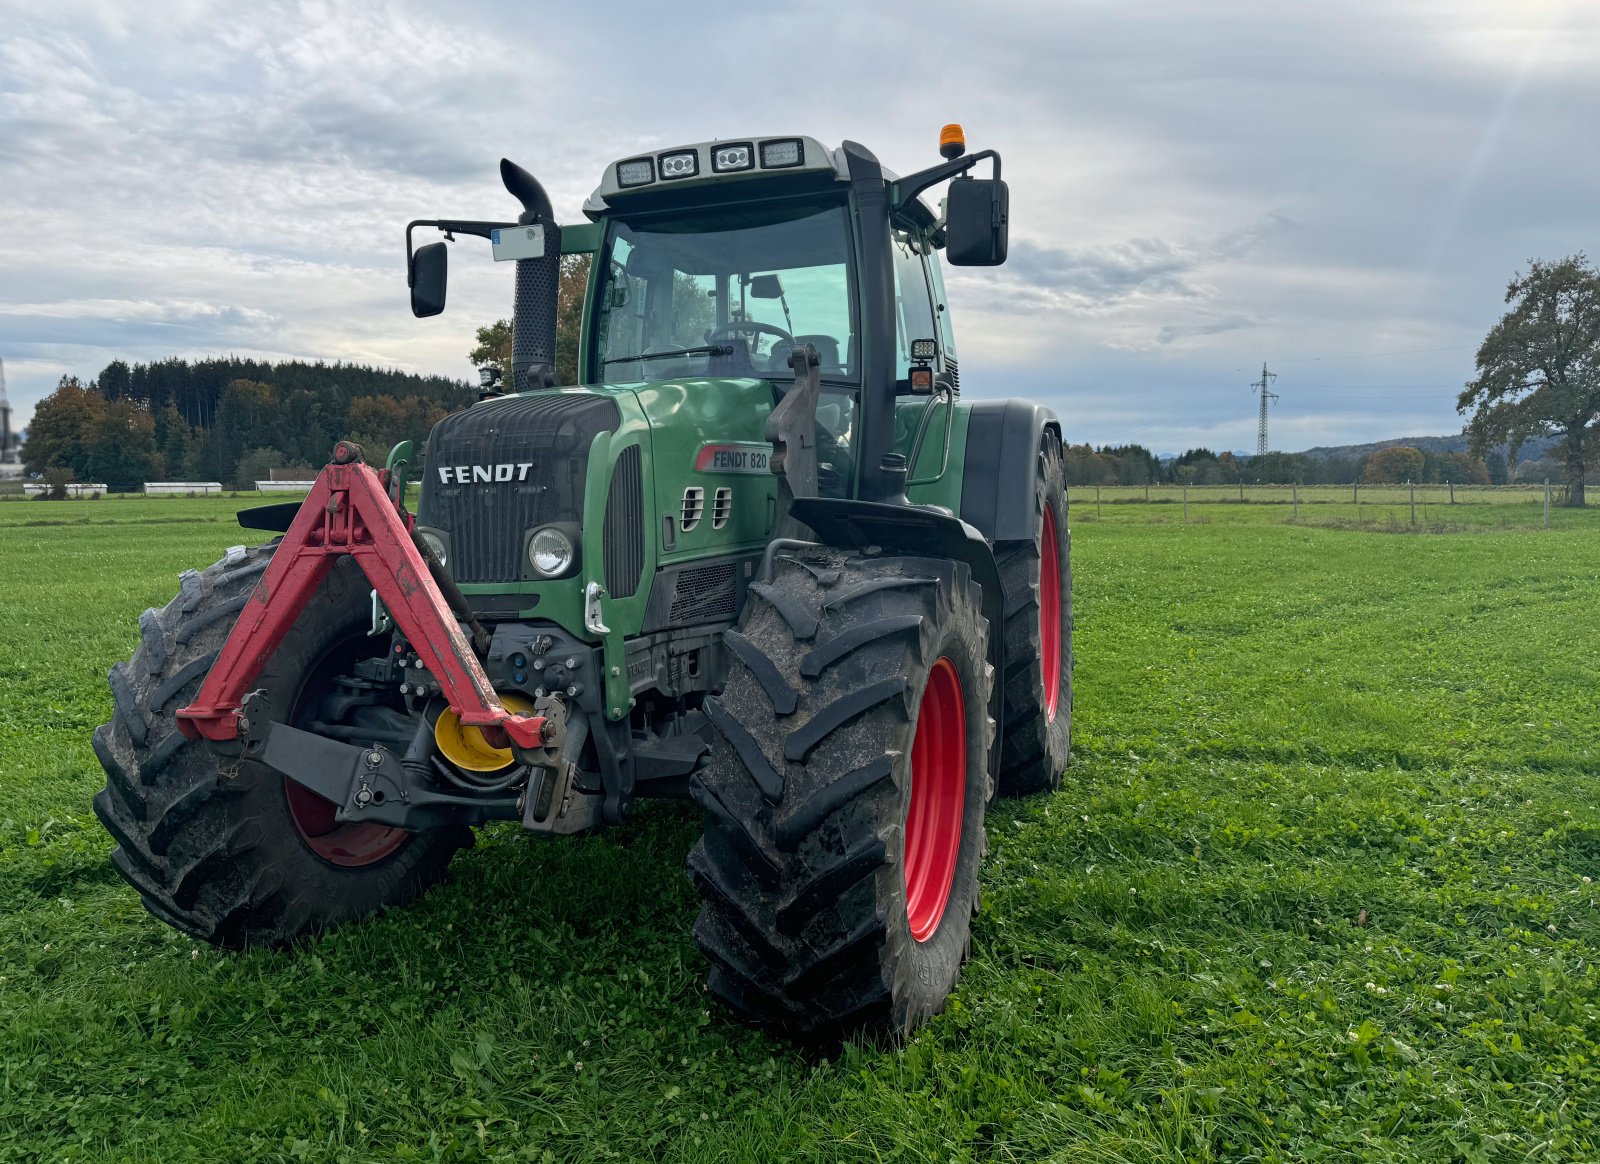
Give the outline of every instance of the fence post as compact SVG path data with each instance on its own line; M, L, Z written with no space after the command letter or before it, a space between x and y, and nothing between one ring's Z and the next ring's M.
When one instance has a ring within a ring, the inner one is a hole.
M1101 506L1100 487L1097 483L1095 489L1096 511L1097 517L1101 515Z
M1149 495L1149 481L1147 480L1144 491L1145 494L1144 499L1147 504L1150 500Z
M1454 497L1453 480L1448 482L1449 490L1449 504L1453 506L1455 503Z
M1358 494L1359 482L1357 481L1352 483L1352 500L1353 504L1359 505L1359 499Z
M1292 483L1293 499L1293 518L1298 521L1298 482Z
M1410 494L1410 524L1415 525L1416 519L1415 481L1408 482Z
M1188 486L1186 483L1183 488L1183 521L1187 524L1188 510Z
M1241 477L1241 479L1238 484L1239 490L1239 498L1242 503L1244 500L1244 484Z
M1545 478L1543 484L1543 524L1545 529L1549 529L1550 507L1550 483L1548 478Z

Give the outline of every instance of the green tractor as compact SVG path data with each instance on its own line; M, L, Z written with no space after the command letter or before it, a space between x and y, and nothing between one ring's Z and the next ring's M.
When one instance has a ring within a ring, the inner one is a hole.
M937 165L897 178L861 145L790 136L709 142L625 158L609 166L579 225L558 225L541 184L506 160L501 178L524 209L515 223L423 220L406 228L413 313L430 317L445 307L447 242L412 246L416 229L482 236L517 270L510 383L436 424L419 458L403 443L380 471L342 441L305 502L242 511L240 524L283 536L182 576L178 597L141 617L141 645L109 674L115 712L93 739L108 778L94 808L118 844L112 859L154 915L186 933L224 947L282 946L410 899L437 883L478 824L511 819L531 833L570 834L625 820L638 797L692 797L705 823L687 866L703 902L693 934L710 961L709 988L743 1019L796 1036L907 1032L941 1008L969 951L989 799L1055 789L1069 758L1072 666L1069 542L1061 428L1051 411L1021 400L963 401L940 264L995 265L1006 259L1008 196L994 151L971 154L950 126ZM576 387L554 384L555 312L561 255L591 254ZM414 514L406 508L406 481L415 468L422 482ZM948 181L938 213L920 195Z

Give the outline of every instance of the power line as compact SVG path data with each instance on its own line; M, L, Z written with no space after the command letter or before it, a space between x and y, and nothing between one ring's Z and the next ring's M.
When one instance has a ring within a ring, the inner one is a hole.
M1269 400L1279 400L1279 395L1269 391L1269 384L1277 378L1275 374L1270 373L1264 362L1260 381L1251 383L1251 388L1259 388L1260 398L1257 450L1257 456L1264 456L1268 450L1268 408Z

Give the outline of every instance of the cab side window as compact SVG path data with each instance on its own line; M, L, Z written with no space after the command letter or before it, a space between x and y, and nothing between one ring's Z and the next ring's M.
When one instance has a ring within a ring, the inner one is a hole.
M897 380L908 380L911 362L910 353L912 340L940 338L923 257L916 239L897 233L892 240L895 277L897 349Z

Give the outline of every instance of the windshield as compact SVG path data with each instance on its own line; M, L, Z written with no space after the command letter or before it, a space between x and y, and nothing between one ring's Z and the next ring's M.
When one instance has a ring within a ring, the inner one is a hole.
M822 377L855 381L857 361L848 220L844 206L725 207L669 217L615 223L609 235L595 331L599 378L616 383L710 375L791 377L787 357L796 344L810 343L820 352Z

